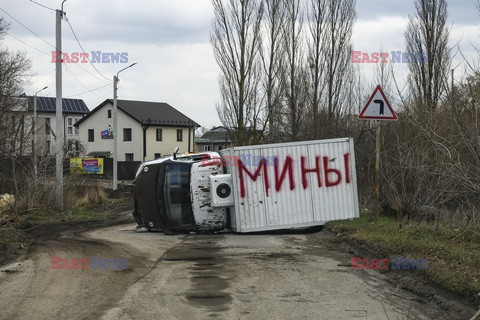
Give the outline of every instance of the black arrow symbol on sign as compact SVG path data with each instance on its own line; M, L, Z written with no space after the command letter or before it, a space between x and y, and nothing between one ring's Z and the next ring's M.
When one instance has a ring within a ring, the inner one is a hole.
M380 104L380 113L378 114L383 115L384 115L384 101L382 100L374 100L374 103Z

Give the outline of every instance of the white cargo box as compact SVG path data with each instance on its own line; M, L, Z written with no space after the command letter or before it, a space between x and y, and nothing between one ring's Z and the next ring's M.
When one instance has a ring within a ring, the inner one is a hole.
M353 140L349 138L336 139L231 148L220 151L225 172L232 175L234 206L229 209L231 229L236 232L250 232L321 225L332 220L346 219L359 217L359 209Z

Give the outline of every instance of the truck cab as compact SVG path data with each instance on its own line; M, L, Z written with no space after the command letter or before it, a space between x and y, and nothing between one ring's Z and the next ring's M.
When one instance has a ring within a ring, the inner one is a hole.
M140 227L151 231L172 232L194 232L223 230L226 226L226 208L212 208L210 192L210 177L222 173L222 167L201 160L219 158L218 153L212 152L179 156L175 155L154 160L143 163L137 171L133 185L134 209L133 215Z

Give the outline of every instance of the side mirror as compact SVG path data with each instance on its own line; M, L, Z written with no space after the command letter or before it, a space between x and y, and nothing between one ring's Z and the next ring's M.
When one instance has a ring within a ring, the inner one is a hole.
M179 150L179 147L176 147L173 152L173 157L176 161L177 157L177 154Z

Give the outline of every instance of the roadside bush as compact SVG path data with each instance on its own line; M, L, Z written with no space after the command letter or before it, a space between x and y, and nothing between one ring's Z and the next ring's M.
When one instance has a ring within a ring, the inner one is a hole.
M381 188L383 207L388 211L393 212L398 218L443 221L454 221L447 216L454 216L466 225L479 223L478 212L480 205L480 133L479 100L473 100L472 95L480 93L478 87L472 91L472 85L467 83L456 89L436 111L429 111L421 105L410 105L400 114L397 122L385 127L382 135Z

